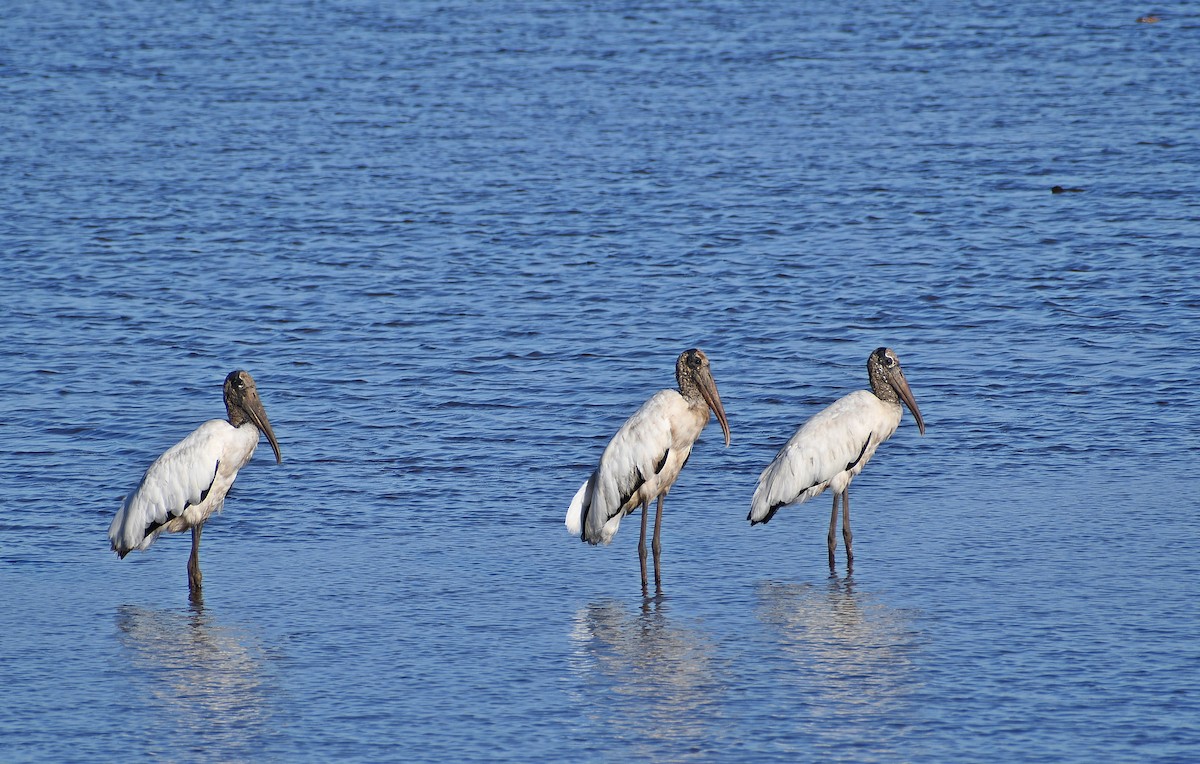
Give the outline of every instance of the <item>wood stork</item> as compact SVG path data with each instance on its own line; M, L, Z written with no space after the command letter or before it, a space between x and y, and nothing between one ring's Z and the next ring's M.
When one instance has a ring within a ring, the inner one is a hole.
M846 395L815 415L799 428L760 476L752 500L748 519L752 525L768 522L782 506L808 501L831 487L833 491L833 506L827 541L830 568L834 567L839 496L843 507L843 535L848 565L853 561L848 488L853 478L860 473L877 448L896 431L902 416L901 400L909 408L922 435L925 429L922 416L901 369L897 356L891 349L882 347L872 352L867 361L871 390L859 390Z
M604 451L597 468L574 496L565 518L566 528L591 545L610 543L622 518L640 506L642 510L641 534L638 546L643 593L647 592L646 535L649 502L657 497L657 509L653 539L654 568L656 591L661 592L660 553L663 500L682 470L698 437L709 421L711 408L721 426L727 447L730 441L729 427L707 356L700 349L689 349L679 356L676 366L677 390L665 389L654 394L621 426Z
M162 532L192 531L192 546L188 566L189 589L194 594L200 593L202 576L199 564L199 547L203 524L215 512L219 512L239 470L251 460L261 434L266 434L278 464L281 458L278 444L251 375L245 371L230 372L224 383L224 400L229 420L209 420L161 455L146 471L136 489L127 495L110 526L109 537L112 549L122 558L134 549L146 550Z

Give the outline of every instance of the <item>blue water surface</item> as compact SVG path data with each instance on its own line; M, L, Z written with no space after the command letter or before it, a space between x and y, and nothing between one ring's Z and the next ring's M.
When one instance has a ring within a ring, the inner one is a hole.
M1186 762L1200 759L1200 411L1195 394L1200 330L1200 112L1197 108L1200 14L1189 5L901 2L435 2L75 3L50 1L8 7L0 28L0 268L3 476L0 527L0 759L7 761L1027 761ZM677 353L695 345L708 353L733 433L730 448L710 426L664 506L664 595L644 600L638 587L636 514L607 549L579 544L561 525L567 504L624 418L672 379ZM185 535L118 562L104 536L114 512L151 460L206 419L222 416L221 381L235 367L254 374L283 451L281 467L261 448L204 534L205 597L188 602ZM922 438L909 415L854 484L855 568L828 571L824 542L829 496L784 510L766 527L745 522L755 478L800 423L837 397L866 385L865 357L881 344L896 349L929 428Z

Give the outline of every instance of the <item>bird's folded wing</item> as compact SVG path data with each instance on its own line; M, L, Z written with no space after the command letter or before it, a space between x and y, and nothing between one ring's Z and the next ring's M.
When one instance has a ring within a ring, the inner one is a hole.
M857 391L840 399L809 419L788 441L770 464L761 474L754 493L749 519L755 523L768 521L778 508L785 505L805 501L821 493L835 476L851 467L862 455L872 434L870 421L861 415L862 406L861 399L872 394L866 391Z
M672 390L664 390L653 396L624 423L607 446L598 468L597 484L594 490L592 511L597 513L594 521L601 525L621 513L622 508L643 483L653 480L673 442L672 415L675 409L687 407L679 393Z
M226 432L234 429L224 420L210 420L160 456L146 471L136 489L126 496L109 529L109 538L114 550L122 554L131 550L148 546L154 537L147 537L148 531L182 514L189 505L197 505L203 501L214 481L224 449Z

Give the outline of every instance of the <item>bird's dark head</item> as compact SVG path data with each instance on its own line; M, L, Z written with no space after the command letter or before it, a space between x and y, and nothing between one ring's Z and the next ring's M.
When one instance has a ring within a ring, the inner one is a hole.
M677 360L676 375L677 381L682 381L686 376L691 376L697 373L702 369L709 367L709 361L705 353L701 349L693 348L683 352Z
M893 350L881 346L870 354L867 365L872 391L882 400L894 402L903 402L909 409L917 423L920 433L924 434L925 428L924 421L901 368L898 358Z
M248 372L241 370L230 372L224 383L224 398L230 423L236 427L248 421L252 422L267 438L273 450L277 463L281 463L281 456L279 446L252 377Z
M730 432L725 412L722 405L715 381L712 376L709 360L702 350L694 348L683 352L677 360L676 377L680 392L685 398L692 399L698 394L715 414L722 429L727 447L730 442Z

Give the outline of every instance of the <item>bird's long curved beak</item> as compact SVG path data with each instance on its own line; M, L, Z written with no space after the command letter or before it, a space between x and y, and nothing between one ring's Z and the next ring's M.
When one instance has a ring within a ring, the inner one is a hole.
M277 464L281 464L280 448L260 398L255 394L252 400L246 400L245 411L255 425L267 438L273 450Z
M912 414L916 421L920 433L923 435L925 431L925 427L923 419L914 397L902 372L896 373L891 381L893 387Z
M724 409L715 382L710 373L706 372L700 375L696 382L702 397L715 414L723 431L726 447L730 446L730 431Z

